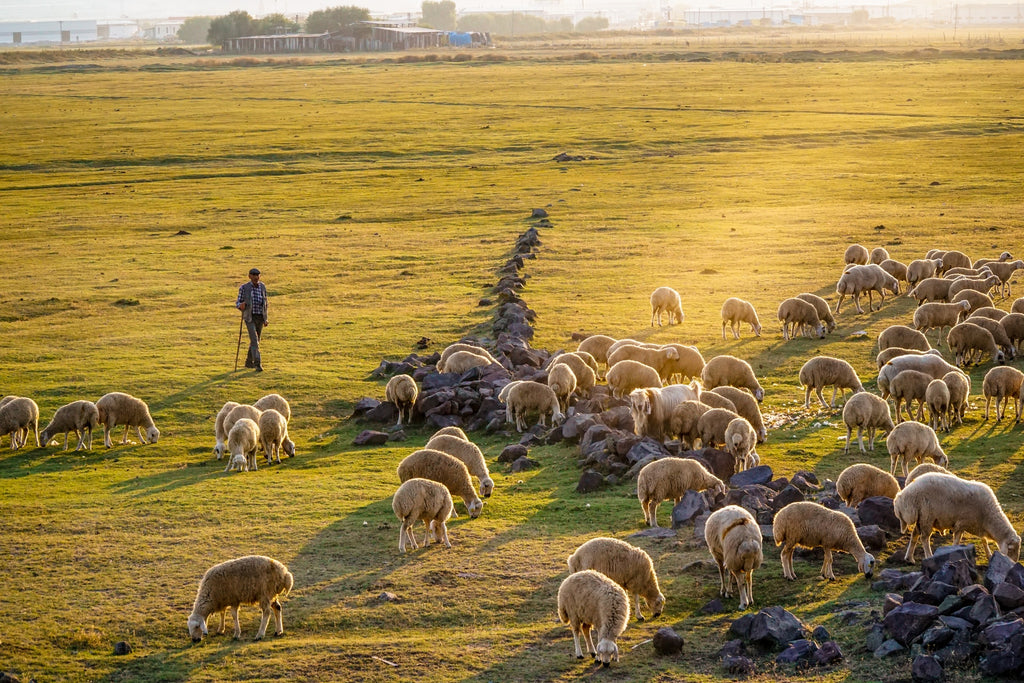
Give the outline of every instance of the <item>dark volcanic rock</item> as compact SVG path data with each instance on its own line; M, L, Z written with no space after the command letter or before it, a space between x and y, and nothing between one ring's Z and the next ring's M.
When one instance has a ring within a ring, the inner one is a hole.
M738 488L753 484L765 485L772 481L773 475L771 467L765 465L761 465L732 475L728 482L731 487Z
M796 486L789 485L776 495L771 504L771 508L777 512L790 503L804 501L804 495ZM734 480L736 475L733 476Z
M523 456L516 459L512 464L510 469L511 473L518 473L539 467L539 463L525 456Z
M938 609L934 606L911 602L904 602L903 604L889 612L884 618L883 623L890 636L904 646L908 646L929 627L938 615Z
M804 639L799 639L789 643L783 651L776 658L776 663L793 664L805 663L817 652L817 647L812 641Z
M601 488L604 482L604 478L600 473L593 470L588 470L581 475L576 489L577 493L588 493L596 491Z
M829 666L835 664L843 659L844 655L838 645L835 641L828 640L822 644L818 650L814 652L813 659L814 663L819 666Z
M984 584L990 591L998 584L1006 581L1011 570L1016 563L1004 554L997 550L992 553L985 576Z
M1020 607L1024 606L1024 590L1017 587L1012 584L1004 582L996 585L991 594L1002 610L1007 611L1014 610Z
M389 435L385 432L370 430L365 430L358 435L357 435L353 441L353 445L382 445L387 443Z
M695 491L689 490L684 493L683 497L678 504L673 507L672 512L672 528L678 528L690 522L696 517L703 513L708 511L709 507L704 495Z
M885 548L887 544L884 530L877 525L871 525L857 527L857 534L861 541L868 550L880 550Z
M361 398L355 405L353 412L353 417L358 417L375 408L382 402L370 397Z
M724 656L722 662L723 666L728 674L738 676L747 676L752 675L755 671L755 664L752 659L744 656Z
M893 639L890 639L883 642L878 648L873 651L873 657L880 659L885 658L905 651L906 649L900 643Z
M653 636L653 645L656 652L661 655L674 655L681 652L684 642L682 637L670 627L660 627Z
M912 680L916 683L938 683L943 680L943 667L936 657L925 655L919 655L914 659L911 670Z
M498 463L509 463L513 462L521 457L526 457L528 453L528 449L524 446L520 444L511 444L513 445L506 446L499 455L497 459Z
M857 511L862 525L876 525L894 535L899 535L901 526L895 515L893 505L893 499L882 496L874 496L866 499L858 505Z
M934 554L929 558L925 558L922 562L922 570L927 578L931 578L947 563L961 560L965 560L969 563L970 567L976 571L975 556L975 550L973 546L959 545L961 546L946 546L934 550Z
M799 619L780 606L773 606L760 611L754 616L750 626L749 640L754 643L766 648L777 649L783 648L791 642L809 636L809 631Z

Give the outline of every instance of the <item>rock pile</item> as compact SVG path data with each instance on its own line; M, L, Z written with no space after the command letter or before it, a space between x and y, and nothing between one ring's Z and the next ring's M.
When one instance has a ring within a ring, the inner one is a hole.
M843 654L826 629L820 626L812 631L795 616L780 606L772 606L754 614L746 614L731 624L728 635L734 638L725 645L719 653L727 673L748 675L756 669L753 659L746 655L752 650L758 652L779 652L774 661L779 664L792 664L802 668L810 666L830 666L842 660Z

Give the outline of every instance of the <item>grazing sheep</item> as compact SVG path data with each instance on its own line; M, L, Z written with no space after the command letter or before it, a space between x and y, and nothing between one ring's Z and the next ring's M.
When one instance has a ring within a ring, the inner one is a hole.
M569 407L569 402L571 395L576 391L576 376L572 369L564 363L556 363L548 371L547 383L557 397L562 412L567 412Z
M68 450L68 434L73 430L79 438L75 451L86 449L91 450L92 444L92 430L98 426L99 422L98 410L93 402L85 400L78 400L63 406L56 411L53 418L40 435L41 443L46 445L58 434L64 433L64 450Z
M1024 341L1024 314L1018 313L1010 313L999 321L1016 356L1022 349L1021 341Z
M215 434L216 442L214 450L217 459L220 460L225 452L227 435L230 429L225 427L225 422L228 416L234 408L238 407L242 404L232 401L227 401L218 413L215 420Z
M914 349L908 349L897 347L889 347L877 354L876 359L876 365L879 370L891 360L897 357L907 355L924 355L925 353L935 355L941 357L941 353L935 349L925 352Z
M970 308L970 304L964 301L957 303L927 303L920 306L915 312L913 318L914 328L925 334L932 329L939 329L939 334L938 338L941 342L943 328L951 328L956 325L961 315L965 317Z
M869 450L874 452L874 443L876 430L881 429L883 434L888 434L895 427L891 418L888 403L882 398L867 392L860 392L853 395L845 404L843 410L843 419L847 429L845 453L849 452L853 428L856 427L859 447L861 452L865 452L862 435L865 430L869 440Z
M709 390L725 385L749 389L759 403L763 401L764 395L764 390L758 382L750 365L745 361L730 355L721 355L713 358L706 364L701 374L701 380L704 387Z
M834 313L839 314L842 301L849 295L853 300L858 313L863 313L859 301L860 295L866 293L869 298L869 311L873 309L873 293L878 291L881 301L879 311L885 298L885 290L889 290L895 295L899 295L899 284L896 279L878 266L873 264L852 266L842 275L837 283L836 291L840 296Z
M435 435L426 443L425 448L441 451L457 458L463 462L472 476L476 476L479 481L479 493L485 498L490 497L493 491L494 483L490 476L483 453L480 448L471 442L453 435Z
M276 393L272 393L262 397L251 405L262 412L271 408L275 410L285 417L285 420L290 422L292 412L288 401L282 396Z
M949 416L950 395L949 388L942 379L933 379L928 385L925 395L925 401L928 406L930 415L929 425L936 431L941 427L944 431L949 432Z
M726 338L725 332L726 324L729 324L735 339L740 339L739 328L741 323L748 323L756 336L760 337L761 325L754 307L747 301L734 297L730 297L724 302L721 310L722 324L722 338Z
M628 338L624 338L616 341L607 350L606 356L610 356L615 351L619 348L625 345L635 346L652 349L656 349L660 348L660 345Z
M501 403L507 403L507 399L508 395L514 387L523 382L523 380L516 380L506 383L500 390L497 397ZM507 420L512 422L512 412L506 407Z
M578 351L574 352L570 352L562 355L569 357L575 356L584 361L589 368L595 373L595 376L599 376L599 366L597 360L590 353L583 351ZM556 362L563 362L560 356L556 356Z
M705 360L697 347L671 343L663 346L674 348L679 357L667 363L666 369L672 373L667 379L679 381L700 377L705 365Z
M901 532L912 531L910 543L904 556L907 561L913 561L917 538L922 540L925 558L933 556L930 540L933 530L952 530L954 544L959 544L964 533L969 533L982 538L986 558L990 557L989 538L997 543L1000 551L1016 562L1019 558L1021 540L1003 511L991 488L982 482L965 480L951 474L931 472L918 477L895 497L894 511L901 524Z
M735 404L730 400L719 394L710 391L701 393L701 402L711 408L724 408L737 413Z
M847 388L854 394L865 390L852 366L846 360L825 356L817 356L807 361L801 368L799 372L799 381L805 392L805 408L809 408L810 395L813 388L822 407L835 408L835 397L841 390L844 394ZM827 386L833 386L833 394L831 403L827 407L821 390Z
M23 397L11 397L11 399L0 408L0 436L9 434L11 439L11 449L16 450L26 443L28 439L28 435L34 433L37 447L41 446L38 428L39 412L38 406L31 398ZM25 437L19 437L23 432Z
M947 251L936 249L930 249L925 256L926 259L941 259L946 252Z
M829 509L817 503L800 501L785 506L776 514L773 524L773 535L777 546L782 546L781 559L785 578L795 581L796 575L793 569L792 557L796 547L816 548L821 547L824 551L824 559L820 577L829 580L835 580L832 564L832 551L839 551L851 554L857 561L859 570L870 580L876 560L865 549L858 536L852 520L843 513Z
M1024 314L1024 297L1019 297L1021 298L1016 299L1011 306L1010 313L1019 313Z
M605 667L609 666L612 659L619 662L619 652L616 640L626 628L629 620L629 597L619 585L602 573L592 570L585 570L571 574L559 586L557 602L560 621L569 625L574 639L576 658L583 659L580 643L580 635L585 639L589 653ZM591 631L596 631L598 642L595 648Z
M983 317L970 319L969 322L985 329L991 334L995 343L1002 351L1005 359L1013 359L1015 355L1013 346L1004 326L998 321Z
M432 436L431 438L447 435L450 436L454 436L468 442L469 439L465 432L460 428L452 425L453 426L447 426L437 430Z
M907 476L909 472L908 463L912 457L918 465L927 457L932 458L934 462L945 468L948 464L948 458L939 444L937 435L932 428L919 422L907 421L896 425L887 438L886 443L890 455L891 463L890 473L895 475L898 465L902 462L903 475Z
M718 566L720 577L720 596L731 597L732 583L736 583L740 598L739 609L746 609L753 604L752 586L753 571L760 567L763 561L762 536L759 526L751 513L738 505L730 505L713 512L706 521L705 536L709 551Z
M248 418L242 418L235 422L228 434L227 445L229 457L229 464L225 471L231 468L231 462L236 456L241 455L247 459L248 469L254 471L258 469L256 458L257 451L260 444L260 432L258 423Z
M274 459L279 465L281 461L280 455L282 451L290 457L295 457L295 445L288 435L287 427L288 423L284 416L275 409L267 409L262 412L258 422L260 438L268 465Z
M739 416L735 412L721 408L712 408L701 416L697 426L701 448L715 447L726 444L725 433L730 422Z
M484 348L475 344L459 342L448 345L442 352L441 356L436 365L437 372L456 372L448 368L448 362L452 355L463 351L471 353L477 356L481 356L487 359L489 364L494 364L501 365L501 363Z
M967 316L967 320L977 317L983 317L999 322L1009 314L1007 312L993 306L987 306L976 309L972 307L971 313Z
M693 400L682 402L674 407L672 411L666 437L679 439L687 448L692 448L700 438L699 425L700 418L711 408L706 404Z
M914 467L904 480L904 489L908 486L916 479L924 474L932 472L937 472L945 474L954 474L942 466L930 462L926 462Z
M836 481L836 491L839 496L848 507L855 508L864 500L870 497L879 496L894 498L900 490L899 483L893 475L870 464L858 463L845 468L840 474Z
M446 486L453 496L458 496L463 499L470 517L475 518L481 514L483 503L477 495L473 487L469 471L464 463L456 457L434 449L421 449L414 452L402 460L397 469L399 479L403 482L413 478L423 478L438 482Z
M571 574L586 570L594 570L608 577L624 589L634 600L637 621L646 621L641 611L640 597L643 597L653 612L652 617L656 618L662 613L665 603L665 597L660 590L658 579L650 556L643 550L618 539L606 537L598 537L587 541L578 547L573 554L568 557L567 563Z
M538 424L546 426L546 415L550 413L553 426L560 424L564 417L559 407L559 401L554 391L547 385L532 381L517 382L509 391L505 399L507 420L516 424L517 431L522 432L526 427L526 415L535 411L538 415Z
M613 398L624 398L635 389L653 387L659 388L663 386L662 382L657 371L646 364L633 360L624 360L611 366L606 375L607 384L612 390Z
M1012 256L1009 251L1004 251L996 258L981 258L975 261L971 266L976 269L988 264L996 262L1004 262L1012 258Z
M242 472L246 472L249 470L247 457L243 454L241 454L230 456L228 464L224 471L227 472L233 471Z
M628 345L624 345L609 354L608 359L609 367L613 368L619 363L625 360L633 360L644 364L654 369L664 383L672 373L672 362L679 359L678 351L672 347L664 347L656 349L652 349Z
M954 268L945 272L942 277L945 279L953 280L965 277L976 279L992 275L991 271L987 268L981 270L977 270L970 268Z
M596 334L586 338L578 346L577 351L590 353L599 363L607 365L607 355L609 347L617 341L613 338L605 335Z
M1000 280L1000 288L999 292L1001 297L1009 297L1011 288L1009 281L1017 270L1024 269L1024 260L1018 260L1010 262L995 262L987 265L988 269Z
M950 424L955 417L958 424L963 424L963 416L967 406L971 387L970 378L962 372L949 372L941 378L946 384L950 394L949 409L949 418Z
M225 438L236 422L240 419L251 419L258 424L262 411L250 405L237 405L229 411L222 421L222 427Z
M669 429L673 408L681 402L689 400L699 400L702 394L700 384L696 379L688 385L677 384L661 388L648 388L634 389L629 395L631 416L634 424L634 431L637 435L649 437L658 441L663 441Z
M950 269L960 267L969 269L972 265L972 260L963 252L955 250L945 252L941 257L943 273Z
M1020 410L1017 399L1024 384L1024 373L1012 366L1004 366L991 368L986 374L983 380L982 393L986 401L984 420L988 421L991 402L994 397L996 404L996 420L1000 421L1005 413L1007 403L1012 400L1017 411L1016 418L1020 420Z
M934 278L943 264L942 259L929 259L913 260L907 267L906 280L911 286L926 279Z
M777 310L777 318L782 324L782 332L784 340L795 339L798 330L806 337L810 337L812 332L818 338L825 338L825 328L818 316L815 306L799 298L790 298L781 302Z
M992 307L993 303L992 299L986 294L975 290L967 289L957 293L949 299L950 303L958 303L962 301L967 301L971 306L971 310Z
M669 317L669 326L674 323L681 324L684 318L681 302L681 297L677 291L668 287L658 287L651 295L650 300L652 311L651 326L655 326L655 318L657 321L657 325L662 326L661 318L663 313L667 313Z
M871 252L869 261L870 263L879 265L890 258L888 251L883 247L876 247Z
M385 388L385 399L394 404L398 413L398 418L396 426L401 426L404 413L408 425L411 421L414 406L419 394L419 388L412 376L405 374L400 374L392 377L388 382Z
M931 346L924 334L917 330L903 325L892 325L883 330L879 336L877 342L880 351L895 347L918 350L924 352L930 351Z
M966 366L972 363L976 356L980 360L984 353L988 353L995 363L1002 364L1006 361L1003 352L998 348L992 334L986 329L970 322L964 322L953 327L947 335L947 344L950 350L954 355L955 363L960 366Z
M1000 279L997 275L992 275L987 277L978 279L966 278L955 279L950 285L948 295L951 298L961 291L968 290L975 290L987 295L991 289L1002 284Z
M591 367L583 357L572 353L563 353L554 357L549 368L556 364L560 363L569 367L573 372L575 379L575 393L582 395L587 395L596 384L597 380L597 374L595 369Z
M736 417L727 424L724 436L725 450L733 455L735 462L734 468L737 473L743 471L753 464L756 455L757 435L750 423L743 417Z
M461 375L477 367L487 367L493 363L488 357L469 351L456 351L449 356L444 364L444 372Z
M135 427L142 443L156 443L159 438L159 431L155 426L151 417L148 407L144 401L128 394L119 392L113 392L105 395L96 402L100 423L104 424L104 443L107 448L112 447L110 436L110 431L118 425L125 425L125 430L121 444L127 444L129 428ZM142 427L146 428L146 437L142 436Z
M725 493L727 489L725 484L695 460L667 457L649 463L640 470L637 480L637 495L645 516L645 522L652 527L658 527L657 518L657 508L663 500L673 500L676 504L680 501L687 490L700 491L711 489L713 493Z
M820 321L826 326L826 330L829 334L834 331L836 327L836 323L831 311L829 304L821 297L814 294L805 292L797 295L796 298L804 301L813 305Z
M293 588L293 576L281 562L266 556L251 555L222 562L208 569L200 581L192 612L187 621L188 629L193 642L199 642L208 633L207 620L211 614L221 613L221 624L218 633L223 634L225 630L225 617L227 609L231 608L234 621L234 639L240 639L241 632L238 614L239 606L243 604L259 604L262 614L261 625L254 640L261 640L264 636L272 611L276 621L275 636L284 635L282 608L277 598L288 593Z
M950 290L953 281L937 278L928 278L918 283L917 286L908 292L908 296L917 299L919 306L926 302L949 302L951 297Z
M892 379L903 370L911 369L920 371L930 375L934 379L939 379L949 372L961 372L957 367L948 363L939 356L931 354L924 354L919 356L909 355L901 356L891 359L880 371L878 377L878 388L883 398L889 398L889 385Z
M905 400L908 420L914 420L915 418L912 412L912 401L918 401L917 421L923 421L923 413L926 394L928 385L933 379L932 375L916 370L908 369L899 372L889 383L889 392L895 402L896 424L902 423L902 416L901 405Z
M767 433L759 406L756 400L748 391L727 385L723 385L701 394L701 401L705 402L708 397L707 394L716 394L728 399L733 405L732 410L742 417L746 418L756 432L758 443L764 443L767 438Z
M450 491L442 484L425 478L411 478L401 484L394 495L391 507L400 523L399 551L404 553L408 544L414 549L419 548L413 527L417 521L422 520L425 526L424 546L428 546L432 535L437 542L451 549L451 544L447 534L446 520L454 514L454 506Z
M890 275L899 281L904 282L908 282L908 266L902 262L889 258L877 264Z
M863 265L869 262L870 256L866 247L858 244L853 244L848 247L844 254L844 264L848 265L851 264Z

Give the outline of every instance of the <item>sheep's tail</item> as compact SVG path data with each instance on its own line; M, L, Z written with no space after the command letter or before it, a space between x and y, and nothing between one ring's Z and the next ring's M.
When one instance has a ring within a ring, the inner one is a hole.
M101 405L97 405L97 409L98 423L106 423L106 412L105 407Z
M723 538L728 535L729 532L737 527L749 524L750 520L744 516L740 518L732 521L721 533L721 537Z
M281 594L282 595L286 595L290 592L293 587L294 583L294 579L292 573L286 570L284 576L285 586Z

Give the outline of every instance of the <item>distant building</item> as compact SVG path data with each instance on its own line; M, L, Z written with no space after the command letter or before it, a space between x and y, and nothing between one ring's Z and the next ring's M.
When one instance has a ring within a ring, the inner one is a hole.
M48 21L0 22L0 44L57 43L77 43L97 40L97 22L93 20L58 20Z
M142 33L142 37L147 40L165 41L177 39L178 30L183 26L185 20L167 20L146 24L143 28Z
M682 12L682 18L686 25L706 28L732 26L772 25L780 25L787 19L785 11L764 9L754 10L690 10Z
M243 54L277 54L329 51L329 43L330 33L322 34L294 34L240 37L226 40L222 46L224 52Z
M961 25L1024 25L1024 15L1021 4L958 4L955 9L955 21Z
M141 29L138 23L133 21L109 21L97 23L97 40L128 40L141 37Z

